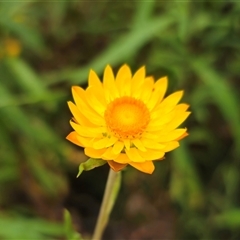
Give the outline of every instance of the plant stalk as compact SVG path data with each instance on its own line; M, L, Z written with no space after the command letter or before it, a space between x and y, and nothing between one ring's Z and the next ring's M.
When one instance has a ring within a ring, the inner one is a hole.
M103 199L98 217L97 221L92 238L92 240L101 240L103 234L108 222L110 214L116 199L118 192L120 188L121 178L121 172L114 172L110 167L110 169L105 189Z

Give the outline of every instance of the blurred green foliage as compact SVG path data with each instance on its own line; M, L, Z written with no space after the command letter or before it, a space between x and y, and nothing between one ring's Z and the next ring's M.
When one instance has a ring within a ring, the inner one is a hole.
M187 123L190 135L175 152L168 154L166 161L157 164L157 169L152 180L144 179L153 183L163 181L153 190L158 193L158 186L164 189L169 193L171 205L177 212L177 239L240 239L240 181L239 177L240 161L240 66L240 2L235 1L70 1L65 0L48 2L27 1L1 2L0 9L0 239L13 239L17 236L26 239L54 239L58 236L68 239L80 238L74 231L64 236L63 225L71 229L70 217L65 212L65 221L61 216L64 203L69 190L68 178L77 174L77 165L85 159L82 155L78 155L79 150L64 140L70 129L68 121L71 117L65 102L70 98L70 86L74 84L85 85L90 67L101 75L105 65L109 64L116 68L123 63L128 63L134 70L146 64L148 74L158 77L167 75L170 81L169 92L178 89L185 89L184 101L190 103L192 114ZM139 173L128 170L134 178L126 174L124 183L126 188L139 179ZM59 206L58 210L53 206Z

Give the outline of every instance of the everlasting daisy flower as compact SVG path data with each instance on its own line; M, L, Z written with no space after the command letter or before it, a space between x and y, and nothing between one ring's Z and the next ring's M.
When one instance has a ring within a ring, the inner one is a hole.
M178 91L164 98L167 88L168 82L167 77L160 78L155 83L153 77L147 77L145 74L145 67L140 68L133 76L128 65L123 65L114 77L112 69L109 65L104 69L103 82L100 81L96 73L92 70L90 70L88 81L88 86L86 90L78 86L72 86L72 92L75 104L72 102L67 102L74 118L69 122L74 130L67 137L68 140L84 148L85 154L91 158L105 160L114 171L118 171L129 165L143 172L151 174L154 170L154 166L153 161L163 159L166 152L173 150L179 146L179 140L187 136L187 132L186 128L177 128L190 114L187 110L189 105L184 103L178 104L183 95L183 91Z

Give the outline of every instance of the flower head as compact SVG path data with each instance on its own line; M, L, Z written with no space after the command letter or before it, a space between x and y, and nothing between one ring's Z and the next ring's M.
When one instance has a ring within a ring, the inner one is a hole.
M184 128L176 128L191 114L187 110L189 105L183 103L178 104L183 95L183 91L178 91L164 98L168 82L167 77L160 78L155 83L153 77L145 77L145 67L140 68L133 76L130 69L127 65L122 65L115 77L111 68L109 65L104 69L103 82L101 82L95 72L91 70L89 74L87 90L77 86L72 87L72 92L75 104L71 102L67 102L74 118L69 122L74 130L67 137L68 140L84 148L85 154L91 158L107 160L107 162L114 171L119 171L129 164L135 168L146 173L152 173L154 169L153 161L163 159L166 152L173 150L179 146L179 140L187 136L187 130Z

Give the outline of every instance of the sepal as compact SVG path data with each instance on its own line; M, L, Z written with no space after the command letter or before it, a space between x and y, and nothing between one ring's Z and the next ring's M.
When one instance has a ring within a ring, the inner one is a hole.
M100 159L89 158L88 160L83 163L82 162L79 166L79 171L77 175L77 177L79 177L83 171L88 171L93 169L97 167L99 167L107 163L107 161Z

